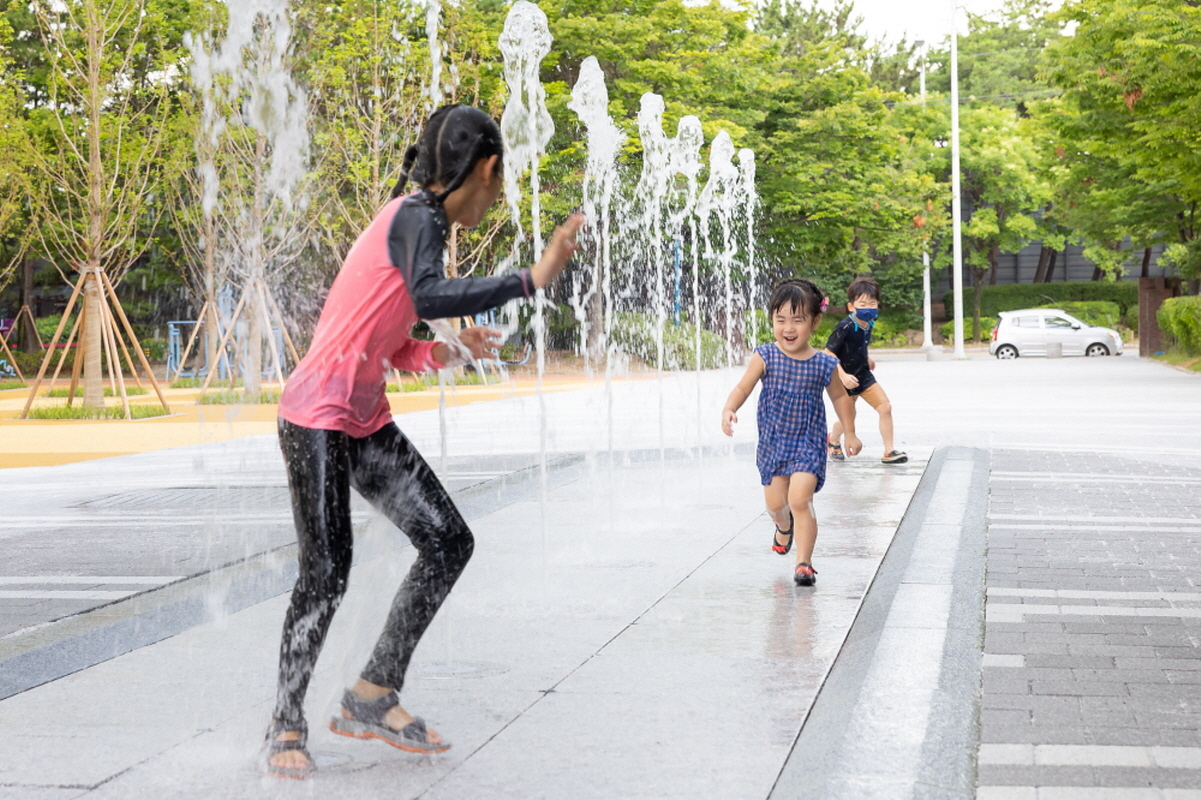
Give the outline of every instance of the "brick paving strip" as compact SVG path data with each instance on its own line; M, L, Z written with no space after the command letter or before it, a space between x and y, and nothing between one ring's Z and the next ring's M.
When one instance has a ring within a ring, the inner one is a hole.
M995 450L992 455L987 567L987 592L977 799L988 800L1201 800L1201 491L1201 468L1167 464L1150 452L1147 456Z

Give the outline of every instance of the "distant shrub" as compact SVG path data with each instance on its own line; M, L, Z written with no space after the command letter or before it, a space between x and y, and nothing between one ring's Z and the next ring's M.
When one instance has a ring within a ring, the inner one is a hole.
M1138 305L1134 304L1127 308L1123 316L1123 323L1137 334L1139 325L1139 316Z
M615 320L612 334L614 344L623 351L639 357L654 366L658 358L658 346L656 340L657 319L649 314L628 313L618 313ZM697 327L686 322L676 326L669 320L663 329L664 361L663 368L670 370L686 370L695 369L697 365L696 341ZM702 328L700 335L701 369L719 368L726 365L726 343L722 337Z
M1201 355L1201 297L1191 296L1172 298L1164 301L1158 312L1158 322L1162 331L1173 338L1181 349L1191 355Z
M1070 301L1056 304L1050 304L1039 306L1041 308L1056 308L1090 325L1114 328L1121 322L1120 308L1117 303L1106 301Z
M1134 281L1087 281L1079 282L998 285L984 287L981 300L981 315L996 317L1000 312L1044 306L1063 307L1064 303L1079 301L1107 301L1117 303L1120 309L1120 316L1125 316L1131 308L1137 309L1138 284ZM954 295L949 291L944 297L945 307L951 309ZM965 292L965 303L969 298Z
M992 330L997 322L997 318L981 316L980 323L980 341L986 341L990 338ZM954 334L954 320L941 324L940 329L945 342L953 341ZM963 338L965 342L971 341L973 321L970 316L964 316L963 321Z

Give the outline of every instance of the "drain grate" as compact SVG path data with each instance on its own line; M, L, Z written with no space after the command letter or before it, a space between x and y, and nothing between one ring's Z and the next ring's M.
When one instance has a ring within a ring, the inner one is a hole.
M190 487L160 488L128 491L101 497L78 504L77 508L101 510L126 510L130 509L174 511L183 510L220 510L241 509L270 510L290 507L290 495L287 486L202 486Z

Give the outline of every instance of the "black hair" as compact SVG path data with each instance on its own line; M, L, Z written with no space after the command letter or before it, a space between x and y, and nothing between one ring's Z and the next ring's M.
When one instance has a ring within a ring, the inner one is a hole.
M785 306L802 311L807 318L816 317L822 313L824 296L820 289L811 281L804 279L795 278L782 281L774 288L770 297L768 309L770 317Z
M392 193L393 198L401 196L410 178L422 188L439 183L444 189L437 199L444 201L448 195L462 185L478 161L494 155L503 160L503 142L500 130L495 121L483 111L474 107L454 104L440 107L429 119L417 143L406 149L401 173Z
M862 296L866 296L878 302L880 297L878 285L873 279L862 277L854 280L847 289L847 294L848 302L853 302Z

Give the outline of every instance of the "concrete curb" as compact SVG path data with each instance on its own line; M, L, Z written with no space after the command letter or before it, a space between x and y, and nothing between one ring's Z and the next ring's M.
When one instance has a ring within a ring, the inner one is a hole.
M989 456L986 450L956 447L935 451L841 649L814 702L769 797L872 798L953 798L969 800L975 796L976 756L979 733L981 657L983 646Z

